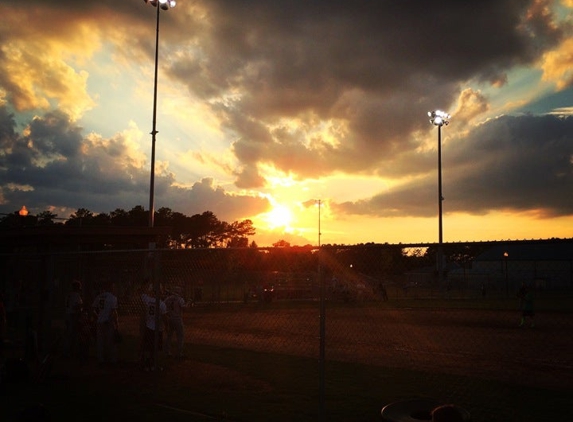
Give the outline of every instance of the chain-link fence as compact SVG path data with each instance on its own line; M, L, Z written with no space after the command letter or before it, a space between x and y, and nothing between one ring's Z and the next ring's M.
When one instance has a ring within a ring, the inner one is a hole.
M59 356L67 343L64 311L73 280L81 280L84 308L89 310L106 282L111 282L118 300L119 326L124 339L120 345L120 362L139 362L141 358L142 317L146 310L141 297L160 285L163 299L176 291L185 300L183 352L193 359L193 351L205 347L316 359L319 371L306 375L315 378L318 385L314 406L319 410L313 419L336 420L337 406L344 406L332 384L343 380L347 394L360 396L382 381L375 368L387 368L410 382L397 383L393 395L380 398L380 406L408 397L429 395L466 407L474 420L512 420L527 412L516 409L516 403L526 408L532 403L523 403L514 397L514 387L528 386L559 392L573 391L573 321L572 317L573 258L568 254L529 255L522 249L534 247L515 243L444 244L444 275L436 272L437 245L378 245L354 247L204 249L182 250L145 250L3 255L2 286L7 313L7 341L18 346L29 357L51 351ZM86 314L83 331L78 330L88 361L95 359L94 321ZM534 318L522 320L522 286L534 296ZM371 371L353 373L349 378L335 369L339 363L360 365ZM559 412L569 412L570 404L563 404ZM159 361L167 359L165 351L159 351ZM367 420L379 420L379 414Z

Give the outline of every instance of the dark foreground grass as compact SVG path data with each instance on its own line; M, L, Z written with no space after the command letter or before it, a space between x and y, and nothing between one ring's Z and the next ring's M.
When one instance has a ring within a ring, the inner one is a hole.
M143 373L134 362L127 361L115 367L100 367L92 360L82 364L55 357L51 373L43 381L2 384L0 400L0 421L17 421L22 409L40 403L49 413L52 421L186 421L291 421L302 422L319 420L319 373L317 360L278 354L260 353L236 349L189 345L187 360L164 360L165 371L157 373ZM573 393L521 386L473 378L329 361L326 366L326 420L330 422L345 421L380 421L380 410L385 405L398 400L416 397L429 397L454 401L471 412L473 421L573 421ZM126 341L134 346L134 338Z

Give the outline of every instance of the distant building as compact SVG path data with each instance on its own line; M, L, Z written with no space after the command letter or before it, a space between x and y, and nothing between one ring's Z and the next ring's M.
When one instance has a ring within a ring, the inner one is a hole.
M556 240L510 242L495 244L489 249L475 258L471 264L471 267L450 272L447 277L457 280L463 279L470 284L482 284L495 285L500 288L508 288L515 289L524 282L532 284L541 289L573 289L573 239Z

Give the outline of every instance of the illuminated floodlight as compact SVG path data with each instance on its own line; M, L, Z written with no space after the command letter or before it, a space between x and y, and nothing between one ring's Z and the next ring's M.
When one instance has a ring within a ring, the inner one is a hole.
M451 117L449 114L443 111L439 110L435 110L435 111L428 112L428 116L430 117L430 123L434 125L439 126L447 125L449 124L449 120Z
M159 4L159 7L164 10L167 10L176 6L176 1L174 0L144 0L145 3L148 3L155 7Z

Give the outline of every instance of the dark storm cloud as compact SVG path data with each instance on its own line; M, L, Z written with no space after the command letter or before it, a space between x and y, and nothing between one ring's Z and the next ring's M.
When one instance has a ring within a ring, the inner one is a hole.
M57 156L61 156L70 158L74 158L79 151L80 144L82 137L82 128L77 126L71 126L66 116L62 113L57 111L47 113L43 118L34 118L29 126L29 134L27 138L33 141L34 149L37 154L46 158Z
M491 210L506 211L536 211L543 217L573 215L573 139L573 116L563 117L554 115L538 116L523 115L518 117L504 116L484 123L463 139L451 139L443 149L443 180L444 212L459 212L471 214L484 214ZM435 174L387 193L377 195L369 200L339 204L336 209L345 213L390 216L401 216L408 215L424 217L435 215L437 207L437 166ZM434 152L424 157L435 166L437 158Z
M426 81L462 80L482 74L489 75L496 70L500 71L517 62L529 62L537 57L539 34L546 44L552 44L560 33L547 20L535 19L526 22L524 16L532 2L510 0L473 2L447 1L431 7L424 3L379 1L375 2L322 1L302 2L284 0L271 2L253 0L240 2L228 1L211 1L207 3L214 29L208 57L220 56L234 65L220 69L226 75L245 75L250 65L259 71L243 82L252 90L268 87L279 94L260 105L269 113L279 110L281 114L290 107L297 111L306 105L314 109L333 102L346 89L360 89L384 94L408 87L424 74ZM286 96L289 91L299 92L300 96ZM321 94L327 94L326 101L321 101Z
M449 206L452 211L465 211L469 209L479 212L486 212L488 208L505 209L520 211L531 210L539 210L547 217L573 214L573 197L570 193L573 186L573 116L561 117L555 115L527 116L515 117L505 116L491 121L472 132L468 139L453 146L448 161L452 166L454 179L448 195L451 199Z
M267 199L244 196L231 195L222 188L215 185L212 178L204 178L199 182L194 183L192 187L188 189L171 187L169 195L170 207L176 210L184 209L189 211L189 215L203 212L207 210L213 211L220 220L231 222L256 214L267 211L269 207Z
M337 171L354 172L373 172L395 153L416 147L403 141L424 123L420 117L429 109L450 107L458 97L460 82L475 79L498 84L506 80L505 73L515 65L533 63L547 47L555 45L562 35L544 6L546 2L505 0L497 1L465 2L453 0L434 5L424 3L379 1L322 1L304 2L281 0L273 2L253 0L239 2L219 0L203 3L210 32L201 34L199 45L202 53L181 59L172 67L172 74L188 84L190 90L211 100L230 92L243 92L242 97L219 109L226 114L228 127L239 135L233 149L242 163L245 177L239 176L238 183L242 187L260 179L254 176L258 162L272 163L279 169L306 177L314 177ZM347 130L338 136L339 145L333 149L320 137L309 147L308 133L301 131L287 142L274 131L281 118L297 118L310 125L312 120L338 120L347 124Z
M6 107L0 107L0 149L4 150L12 148L17 137L16 133L14 129L16 125L15 119L13 114L9 113Z
M70 208L93 207L93 212L107 212L106 205L118 207L122 195L129 196L131 191L137 191L136 185L130 177L125 168L114 164L115 157L107 151L102 151L103 147L88 147L85 139L81 136L82 129L71 122L65 114L58 112L50 112L41 117L35 117L29 124L25 133L1 139L4 153L0 155L0 166L2 174L3 209L8 209L16 204L24 203L30 196L29 189L33 189L33 197L37 207L42 210L53 204L65 204ZM145 180L145 172L138 175L141 183Z
M117 208L130 209L137 205L144 205L147 209L149 186L149 170L146 166L142 167L122 136L106 139L92 139L81 136L82 128L71 122L68 116L60 112L52 112L33 118L22 135L16 132L16 122L4 107L0 107L0 121L2 128L0 135L0 145L2 149L0 156L0 209L4 212L11 212L25 204L34 212L39 212L54 206L66 206L70 212L83 207L96 213L113 211ZM264 211L268 206L268 201L248 196L240 197L228 194L213 184L212 180L206 179L189 189L174 187L174 175L168 173L156 174L155 188L157 209L164 206L191 216L211 209L220 219L227 218L232 222L238 215L245 216Z

